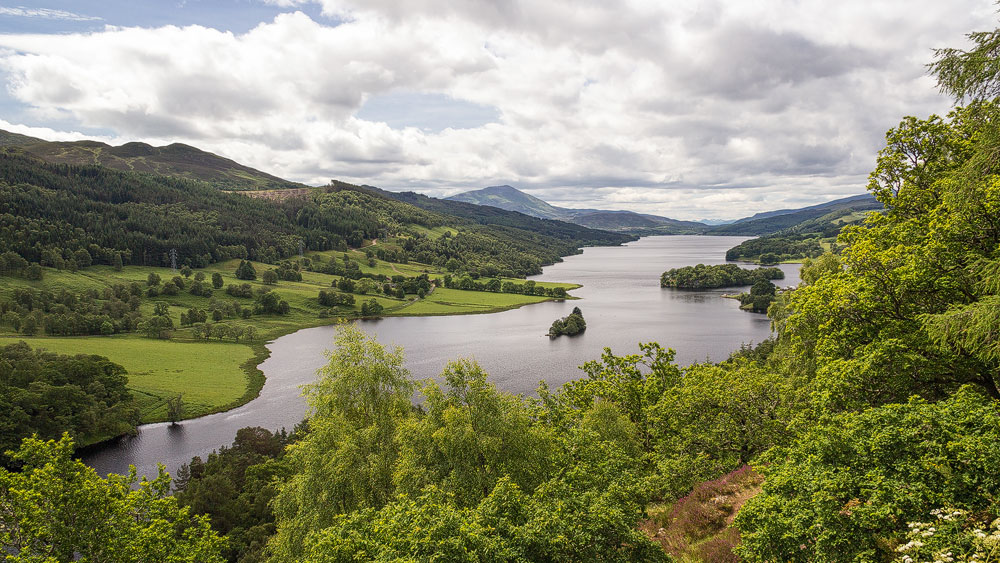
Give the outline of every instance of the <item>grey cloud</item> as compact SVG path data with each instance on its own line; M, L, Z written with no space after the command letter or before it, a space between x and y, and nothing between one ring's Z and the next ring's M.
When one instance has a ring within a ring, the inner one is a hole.
M864 68L875 68L881 64L874 54L856 47L822 45L799 34L744 26L728 26L714 31L695 60L688 62L672 60L684 69L678 74L689 90L698 95L716 95L732 100L749 100L763 98L779 86L786 84L796 85L811 80L839 76Z
M136 138L181 139L197 139L203 137L203 133L191 122L184 118L170 115L150 114L142 110L112 110L97 109L78 112L83 123L91 127L106 127L125 135Z
M230 119L250 115L258 115L279 109L274 100L267 93L256 91L251 87L214 74L201 73L188 75L176 75L160 88L159 97L164 111L170 114L209 117L215 119Z

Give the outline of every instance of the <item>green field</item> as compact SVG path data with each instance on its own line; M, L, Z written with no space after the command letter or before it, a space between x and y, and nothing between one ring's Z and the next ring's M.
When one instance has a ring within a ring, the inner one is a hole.
M166 399L182 392L186 418L227 410L253 399L264 381L256 366L267 355L263 342L303 328L333 324L340 317L357 317L363 302L373 298L384 307L383 316L411 316L491 313L549 300L545 297L437 288L421 300L414 294L401 299L380 295L355 295L356 305L337 308L334 316L322 316L318 296L319 290L329 290L339 277L321 273L302 271L302 282L280 281L271 288L289 303L290 309L287 315L253 315L249 318L224 319L227 324L237 327L253 325L260 336L255 343L243 343L195 340L191 328L180 326L180 314L191 308L208 310L211 299L239 302L243 307L252 307L253 298L234 298L221 290L215 290L212 298L191 295L185 289L173 296L143 297L140 309L145 317L152 315L155 301L167 303L176 329L169 340L150 339L134 334L76 337L19 336L9 325L0 326L0 343L24 340L34 347L62 354L99 354L124 366L129 374L129 386L140 406L143 423L166 419ZM138 282L145 292L147 275L155 271L164 282L180 274L167 268L126 266L119 272L108 266L94 266L75 272L45 268L42 281L0 276L0 302L7 301L15 288L57 291L63 289L79 293L89 290L101 291L116 284ZM359 262L363 273L412 276L427 272L432 279L443 276L444 272L424 263L395 264L379 260L371 267L363 251L348 251L349 256ZM229 260L198 270L205 273L208 286L213 272L221 273L225 284L250 283L254 288L265 287L261 281L244 281L234 277L239 260ZM344 256L342 251L308 252L307 258L325 260ZM538 281L537 286L573 289L579 285ZM258 275L273 266L254 262ZM505 279L519 284L525 280Z
M179 342L144 338L132 334L107 337L93 336L83 337L1 338L0 343L7 344L22 340L35 348L66 355L91 354L104 356L128 369L128 386L139 404L143 423L166 420L166 399L182 392L186 419L224 410L240 403L247 391L248 377L241 366L256 356L254 349L248 345L225 342Z
M544 297L497 293L476 292L442 288L438 288L422 300L416 301L396 311L398 315L416 316L427 315L442 315L496 312L548 300Z

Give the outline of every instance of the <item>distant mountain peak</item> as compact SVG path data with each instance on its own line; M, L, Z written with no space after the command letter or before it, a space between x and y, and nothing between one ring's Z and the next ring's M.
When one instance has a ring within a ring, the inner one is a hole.
M539 198L508 185L497 185L453 195L444 199L495 207L510 211L515 211L535 217L565 221L592 228L616 231L642 231L642 234L691 234L705 231L707 227L701 223L680 221L654 215L639 214L631 211L563 208L552 205Z

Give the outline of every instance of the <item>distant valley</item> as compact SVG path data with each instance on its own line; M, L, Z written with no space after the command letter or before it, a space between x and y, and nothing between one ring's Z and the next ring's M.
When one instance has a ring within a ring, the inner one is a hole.
M501 208L537 217L564 221L596 229L624 232L641 236L671 234L713 234L758 236L769 235L807 223L836 226L837 230L844 225L843 217L859 218L869 211L881 209L882 205L869 194L853 196L803 208L778 210L760 213L731 222L715 225L692 221L683 221L655 215L638 213L622 210L573 209L554 206L538 198L510 186L505 185L464 192L444 199Z

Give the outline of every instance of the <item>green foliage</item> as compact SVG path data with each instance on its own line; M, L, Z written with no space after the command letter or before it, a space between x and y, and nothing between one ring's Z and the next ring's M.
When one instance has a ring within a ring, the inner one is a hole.
M79 442L88 442L97 437L115 436L134 432L139 421L138 412L126 387L127 381L125 369L103 357L94 355L64 356L33 350L24 342L0 347L0 452L15 449L22 439L35 434L47 439L56 438L67 432Z
M177 395L167 398L167 418L171 423L176 424L179 420L183 419L184 411L183 394L177 394Z
M871 215L863 226L846 228L840 239L847 245L842 254L843 270L830 258L820 270L811 265L803 271L810 283L792 294L787 305L784 337L794 351L795 363L816 379L816 401L821 408L848 409L905 400L914 393L933 399L943 397L965 383L976 383L998 399L996 376L1000 364L992 354L996 289L990 281L1000 236L995 214L1000 210L1000 186L979 154L990 150L991 119L998 111L991 103L972 107L955 109L948 122L937 117L922 121L911 117L887 134L888 145L880 154L878 167L871 177L870 189L886 204L886 213Z
M204 461L197 456L180 468L175 484L175 496L180 504L189 507L194 514L206 514L211 520L212 529L225 536L228 542L222 554L230 561L261 561L268 537L274 533L274 517L270 504L276 492L276 479L286 476L287 468L283 460L285 447L295 439L283 432L273 433L260 427L247 427L239 430L231 447L223 447L209 455Z
M372 298L362 304L360 313L362 317L371 317L378 316L382 313L384 308L376 299Z
M415 411L409 402L412 391L399 351L387 351L355 328L343 327L321 381L307 388L311 411L309 434L288 450L291 477L282 485L274 503L278 532L270 543L272 560L335 561L422 559L473 561L663 561L666 556L636 529L646 494L642 487L643 470L633 463L640 446L635 426L613 405L597 403L579 414L579 423L559 432L532 416L534 410L520 398L496 391L478 365L468 361L453 363L444 371L445 388L429 382L424 385L426 407Z
M755 261L766 264L773 264L781 261L818 256L824 252L819 243L819 237L807 235L772 235L750 239L728 250L725 255L726 261ZM838 224L833 235L840 229Z
M255 280L257 277L256 271L252 263L242 259L235 273L235 278L242 280Z
M453 496L452 502L464 507L474 507L492 490L500 478L505 477L523 490L534 490L552 471L551 456L556 448L554 436L544 428L533 425L528 408L520 398L501 393L487 382L487 376L475 362L464 360L450 363L442 374L447 387L444 391L434 382L428 382L423 388L426 416L410 419L402 433L406 436L395 476L398 491L416 496L424 487L432 485Z
M101 479L94 470L73 459L73 443L67 435L59 441L45 441L27 437L13 457L21 466L19 473L0 469L0 542L8 552L7 561L17 562L94 561L120 562L149 561L204 563L222 562L219 553L224 543L210 527L207 518L193 515L168 494L170 482L162 467L156 480L136 482L134 470L129 476L110 475L107 480Z
M953 48L935 49L936 61L928 66L931 72L937 79L941 91L960 101L965 100L982 100L993 99L1000 95L1000 57L996 56L1000 49L1000 30L984 32L974 32L967 35L974 47L969 50Z
M277 560L297 560L304 554L306 537L310 531L317 531L331 526L338 515L364 508L380 508L392 499L395 491L393 477L400 447L396 440L397 430L411 414L410 397L414 388L403 365L402 350L388 351L356 328L345 325L338 330L335 350L330 353L330 363L322 369L319 382L306 386L305 393L309 406L310 433L291 448L288 457L294 474L282 487L274 502L274 509L279 523L278 532L271 543Z
M580 333L586 330L586 323L579 308L574 306L573 312L568 316L554 321L548 332L548 336L553 338L563 335L567 335L572 336Z
M677 384L682 374L673 363L675 352L669 349L663 349L657 342L639 345L641 353L622 356L615 356L609 348L605 348L600 360L590 360L581 367L586 374L584 378L566 383L557 395L551 395L544 386L538 391L545 410L544 416L559 425L569 424L599 403L606 401L615 404L636 428L644 448L651 449L653 430L649 415L649 408L656 403L667 389Z
M697 265L671 269L662 273L660 283L661 287L674 287L684 289L706 289L735 286L751 285L762 280L784 279L784 273L778 268L758 268L751 270L744 269L734 264L709 265L699 264Z
M10 295L10 299L0 302L0 312L3 322L16 331L21 331L25 322L30 318L35 328L42 328L45 334L62 336L115 333L133 331L141 321L140 308L142 288L137 282L129 285L117 283L101 292L92 289L78 294L63 288L58 291L45 290L37 291L26 288L15 288ZM110 327L109 333L105 325Z
M58 268L87 267L90 263L113 264L117 254L127 264L170 265L169 251L175 248L183 263L200 268L210 261L273 255L277 258L296 254L298 240L304 237L312 248L323 249L332 247L334 235L298 226L280 206L242 196L223 193L201 183L146 174L122 172L96 166L51 165L17 154L0 154L0 232L0 251L15 252L27 260ZM93 217L102 217L99 228L94 228Z
M803 432L792 445L770 452L760 467L765 476L764 493L748 502L736 519L744 538L740 554L748 561L797 561L888 560L907 536L907 522L920 521L933 509L944 506L1000 517L1000 504L996 504L996 494L1000 489L1000 472L995 461L1000 458L1000 404L966 388L940 403L928 403L919 399L829 418Z
M749 293L740 294L741 308L757 313L767 313L769 306L775 300L777 288L771 281L761 280L753 284Z
M795 387L785 376L745 360L738 360L724 365L696 364L684 369L682 376L647 409L652 443L655 449L661 488L667 496L675 496L683 493L699 482L709 480L755 460L774 445L786 442L791 436L787 424L797 411Z
M272 314L283 315L288 313L290 309L288 302L280 298L277 292L269 290L269 288L263 288L264 290L257 295L254 305L254 313L259 314Z
M140 322L137 329L146 336L150 338L169 339L174 328L173 320L168 315L155 315L145 320Z
M800 270L800 277L803 283L810 285L815 283L821 277L825 275L832 275L842 270L842 263L839 257L831 253L825 253L815 258L806 258L802 263Z

